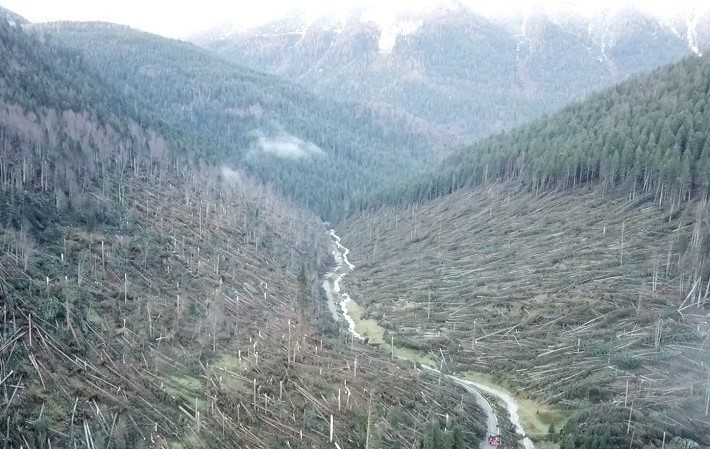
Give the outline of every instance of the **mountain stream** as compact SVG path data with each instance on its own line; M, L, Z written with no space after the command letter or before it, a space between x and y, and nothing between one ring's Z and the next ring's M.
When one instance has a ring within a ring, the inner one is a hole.
M498 425L498 419L492 406L482 393L495 397L503 402L508 412L509 418L518 433L524 436L522 442L525 449L534 449L533 443L526 435L518 414L518 405L513 397L502 389L442 373L434 367L421 364L422 368L428 371L443 375L461 386L468 392L474 396L477 403L487 415L487 435L480 445L480 449L495 449L495 446L489 444L488 437L494 435L500 435L501 430ZM354 338L364 341L364 337L357 330L357 322L348 312L348 304L353 301L347 292L342 291L340 283L343 278L356 268L348 259L349 249L341 244L341 239L332 228L330 232L331 242L331 251L336 263L335 268L326 274L322 283L328 302L328 307L336 323L344 319L348 325L349 331ZM398 356L402 360L414 361L402 356Z

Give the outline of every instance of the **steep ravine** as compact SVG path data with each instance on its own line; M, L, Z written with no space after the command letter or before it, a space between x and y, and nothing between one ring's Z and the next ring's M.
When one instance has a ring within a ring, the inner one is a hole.
M331 245L331 251L336 263L335 267L325 275L322 285L327 297L329 310L336 321L343 319L348 323L348 328L353 337L362 340L366 340L357 330L357 324L354 318L348 313L348 305L352 300L348 293L341 291L340 281L356 268L348 259L349 249L341 244L341 239L332 228L329 233L332 240ZM522 442L525 449L535 449L534 443L528 438L520 421L518 410L518 405L513 397L501 388L467 380L452 375L442 374L460 385L467 391L474 396L478 404L485 412L487 416L487 436L480 442L480 449L492 449L496 447L489 444L488 437L492 435L498 435L500 431L498 420L493 407L483 395L482 392L500 399L505 406L511 421L519 434L524 436ZM431 372L440 373L436 368L422 364L422 368ZM399 358L410 361L414 361L398 354Z

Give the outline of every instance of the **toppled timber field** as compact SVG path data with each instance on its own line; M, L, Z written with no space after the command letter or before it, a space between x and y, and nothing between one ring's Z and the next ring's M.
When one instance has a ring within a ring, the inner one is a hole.
M708 300L710 285L707 260L710 247L708 207L700 202L659 206L652 196L622 196L586 186L575 190L534 195L511 183L461 190L439 199L408 207L387 207L350 218L342 229L343 243L352 250L351 260L358 268L344 282L353 299L364 309L364 317L377 320L397 345L443 355L447 370L484 372L543 401L547 401L576 412L584 426L605 426L616 433L634 435L637 440L661 442L661 429L709 443L710 354Z

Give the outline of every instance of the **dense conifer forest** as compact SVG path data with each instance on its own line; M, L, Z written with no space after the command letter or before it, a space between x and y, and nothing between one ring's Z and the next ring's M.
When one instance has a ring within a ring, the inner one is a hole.
M606 190L625 189L632 198L637 192L652 193L659 203L671 206L695 198L706 199L710 192L710 148L708 110L710 99L710 57L693 57L603 91L583 102L566 107L559 112L517 129L494 136L455 154L414 182L405 181L401 188L384 190L367 204L375 207L380 203L402 203L423 201L448 194L464 186L482 185L488 182L512 180L535 192L574 187L589 183L599 183Z
M61 23L43 26L37 31L47 40L69 46L80 51L90 66L113 84L146 101L164 119L196 134L200 137L199 150L204 156L243 166L264 181L270 182L284 194L328 217L336 217L348 208L348 203L354 194L364 194L407 172L417 172L436 157L437 137L425 128L421 129L399 117L361 105L342 103L322 98L279 79L230 64L191 44L163 38L116 25L96 23ZM273 146L286 148L282 151L268 151Z

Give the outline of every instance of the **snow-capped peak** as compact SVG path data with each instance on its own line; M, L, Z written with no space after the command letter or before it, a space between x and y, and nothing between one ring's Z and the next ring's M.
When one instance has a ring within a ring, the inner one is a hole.
M698 56L702 56L702 52L698 44L697 31L702 17L710 12L710 6L703 7L697 7L684 11L678 11L676 15L672 16L662 17L658 19L660 24L671 31L677 36L686 40L689 49Z
M698 46L696 34L696 28L698 24L698 21L696 17L687 17L686 22L687 28L686 37L689 47L697 56L703 56Z
M414 34L423 26L425 18L438 15L445 15L464 8L463 4L456 0L413 0L407 3L406 9L394 3L377 2L361 7L357 13L350 17L362 23L373 23L380 29L379 48L381 53L391 53L396 43L397 37Z
M379 48L382 53L391 53L398 37L416 33L429 18L445 16L464 10L495 20L523 20L532 14L544 16L563 29L578 31L581 25L593 43L590 49L602 60L608 60L607 50L614 44L614 35L619 23L640 15L655 21L668 30L686 41L690 51L700 55L696 32L700 18L710 7L700 0L676 0L677 4L671 9L663 2L652 0L602 0L592 3L575 0L502 0L498 2L487 2L480 0L397 0L384 2L376 0L346 0L335 4L323 2L324 8L293 10L266 23L254 24L250 26L223 25L192 38L197 41L225 39L232 35L245 32L261 35L304 34L308 31L320 32L324 31L341 32L347 24L374 24L380 31ZM519 36L519 46L525 45L526 35L524 30Z

